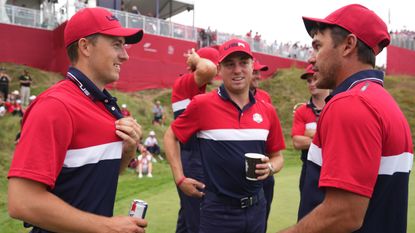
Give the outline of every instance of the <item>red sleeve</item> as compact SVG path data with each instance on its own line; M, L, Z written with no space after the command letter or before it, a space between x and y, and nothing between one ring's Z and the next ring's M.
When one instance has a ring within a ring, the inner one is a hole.
M185 111L175 120L172 122L171 127L175 135L181 143L186 143L189 138L195 133L200 130L199 129L199 109L198 98L194 98L187 107Z
M321 125L320 139L323 159L319 184L320 187L333 187L342 189L359 194L364 196L371 197L378 174L380 164L382 149L382 131L380 124L379 114L359 96L354 96L350 97L342 98L337 99L328 106L320 121ZM343 107L345 106L354 106L352 107Z
M53 188L57 177L61 170L66 154L69 145L73 134L72 120L64 104L58 100L53 98L48 98L37 101L35 105L26 113L19 142L16 147L8 176L9 177L19 177L29 179L46 184L51 188Z
M280 121L277 114L275 110L272 106L273 105L269 104L269 109L270 125L270 129L266 144L266 152L269 153L276 152L285 149L285 144L281 126Z
M306 105L302 105L302 106L295 110L292 128L291 132L291 136L294 136L299 135L303 136L305 131L305 124L307 123L305 118L305 114L304 114L306 109Z
M173 88L171 102L172 100L172 103L186 99L192 99L195 95L199 94L204 93L206 89L206 85L201 86L203 87L198 87L193 73L189 73L182 76L177 80L175 82Z

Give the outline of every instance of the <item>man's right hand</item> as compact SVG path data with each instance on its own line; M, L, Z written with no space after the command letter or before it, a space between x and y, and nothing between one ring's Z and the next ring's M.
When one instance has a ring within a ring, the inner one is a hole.
M180 184L179 188L188 196L200 198L204 196L204 192L198 191L205 188L205 184L191 178L187 178Z
M109 233L144 233L146 229L143 229L147 226L147 222L145 219L141 219L127 216L116 216L109 218L109 219L106 225L108 227L102 232Z

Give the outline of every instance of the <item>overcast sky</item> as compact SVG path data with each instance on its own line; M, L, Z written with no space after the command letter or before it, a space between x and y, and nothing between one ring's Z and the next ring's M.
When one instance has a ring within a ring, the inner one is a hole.
M213 29L223 32L227 32L245 35L251 28L254 34L258 31L267 42L272 42L276 39L280 41L294 41L310 42L302 21L301 16L319 17L323 18L336 9L348 4L355 3L361 4L376 12L388 25L389 29L393 30L406 28L415 31L415 2L408 0L362 0L358 1L342 0L286 0L282 1L276 0L195 0L195 15L194 20L195 26L206 28L209 26ZM192 25L193 21L193 12L186 12L178 16L171 19L176 22L188 25Z
M406 29L415 31L415 3L411 0L359 0L355 1L345 0L286 0L282 1L278 0L195 0L194 25L197 27L206 28L210 26L212 30L215 30L243 35L252 29L254 35L257 31L268 43L272 43L275 39L279 42L294 42L298 41L309 44L311 40L306 31L301 17L305 16L321 18L325 17L333 11L347 4L358 3L363 5L376 12L385 22L388 26L389 30L397 30ZM175 17L171 21L188 25L193 25L193 12L189 11ZM383 51L378 57L377 65L385 64L386 55Z

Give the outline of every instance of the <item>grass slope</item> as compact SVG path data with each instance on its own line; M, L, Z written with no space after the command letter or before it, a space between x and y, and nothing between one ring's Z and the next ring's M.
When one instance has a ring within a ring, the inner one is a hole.
M286 161L284 169L276 177L275 195L270 215L268 232L274 232L295 223L296 219L299 198L298 185L298 179L301 165L298 158L298 152L292 149L290 135L292 120L292 108L296 103L305 102L309 98L304 81L298 78L302 71L297 69L284 69L271 79L263 81L262 88L269 92L272 97L274 105L277 106L288 148L284 153ZM133 171L128 170L120 176L115 206L115 215L126 215L132 200L137 198L146 200L149 204L148 214L149 226L146 232L153 233L163 233L174 232L177 216L178 206L178 198L169 167L167 163L163 161L155 164L153 179L148 178L138 179ZM14 138L19 129L19 118L11 116L0 117L0 178L0 228L0 232L5 233L27 232L20 221L9 219L7 212L7 181L6 177L14 149ZM146 136L150 130L154 130L160 139L166 127L151 125L152 116L151 109L155 100L160 100L167 111L167 125L172 121L172 115L170 99L171 89L150 90L133 93L123 93L116 91L110 92L117 97L120 104L126 103L134 116L143 127ZM386 77L386 87L396 99L411 125L411 131L415 133L415 77ZM60 75L14 64L0 63L0 66L5 66L13 79L11 90L17 89L18 85L17 77L21 74L24 68L28 68L34 79L32 93L36 95L61 79ZM410 195L408 217L408 232L415 232L415 178L412 172L410 182Z

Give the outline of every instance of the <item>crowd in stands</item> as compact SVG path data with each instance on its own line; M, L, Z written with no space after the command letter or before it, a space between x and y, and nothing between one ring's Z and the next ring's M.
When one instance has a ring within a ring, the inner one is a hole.
M407 30L401 30L399 31L392 31L390 32L391 38L391 45L393 45L404 48L412 50L415 50L415 31Z

